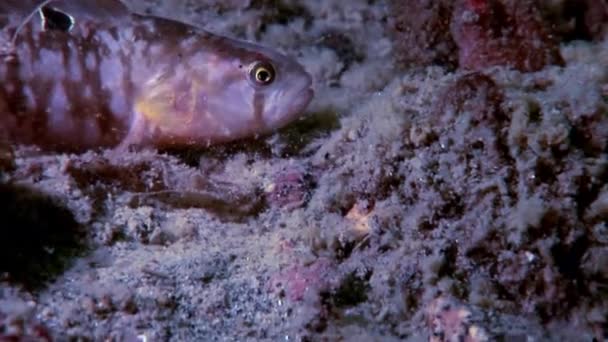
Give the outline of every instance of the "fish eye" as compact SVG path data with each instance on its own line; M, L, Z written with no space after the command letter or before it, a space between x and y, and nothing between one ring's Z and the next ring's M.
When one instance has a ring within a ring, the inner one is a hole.
M250 76L253 81L257 84L262 85L267 85L273 82L275 76L275 71L271 63L264 62L257 62L253 64L250 70Z

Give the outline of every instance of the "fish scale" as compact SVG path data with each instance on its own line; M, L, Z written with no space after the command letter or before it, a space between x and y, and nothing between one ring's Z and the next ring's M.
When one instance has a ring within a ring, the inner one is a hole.
M42 9L31 1L16 2L12 0L0 5L0 23L5 20L0 37L10 49L0 64L0 134L11 143L37 145L45 149L79 151L96 148L136 146L204 146L268 133L280 128L301 116L313 96L310 76L297 61L266 47L217 35L178 21L130 12L120 1L109 0L103 1L88 0L52 1ZM27 20L31 11L39 11ZM14 36L14 45L6 39Z

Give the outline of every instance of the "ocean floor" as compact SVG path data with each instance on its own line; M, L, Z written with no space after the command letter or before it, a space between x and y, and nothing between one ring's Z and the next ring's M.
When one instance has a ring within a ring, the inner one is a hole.
M268 137L193 151L92 151L81 154L43 153L32 147L14 146L14 159L5 162L0 200L0 341L54 340L59 341L475 341L603 341L608 339L608 5L605 1L515 0L396 1L280 0L128 1L134 10L187 21L216 33L263 43L295 56L313 76L316 94L303 119Z

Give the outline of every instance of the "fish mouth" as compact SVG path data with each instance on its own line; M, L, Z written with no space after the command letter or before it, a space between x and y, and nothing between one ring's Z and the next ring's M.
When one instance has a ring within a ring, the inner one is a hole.
M307 106L310 102L312 99L314 95L314 91L312 88L308 88L301 91L302 98L303 97L305 100L305 106Z
M295 116L301 115L311 101L314 95L314 91L312 87L312 77L306 73L304 78L303 76L299 83L299 90L297 94L292 115Z
M288 103L284 103L287 107L286 111L285 111L277 117L275 118L274 122L268 130L273 131L282 128L292 123L298 119L303 116L305 110L311 101L314 95L314 91L310 86L304 87L298 91L293 93L294 94L291 98Z
M314 95L314 91L311 87L302 89L298 92L296 97L291 105L291 109L289 113L282 122L280 126L284 126L288 124L297 119L303 115L305 110L311 101Z

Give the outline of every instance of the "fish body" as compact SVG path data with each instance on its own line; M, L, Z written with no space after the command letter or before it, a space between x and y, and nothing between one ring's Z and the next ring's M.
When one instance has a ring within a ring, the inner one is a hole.
M12 143L33 144L49 149L81 150L93 148L138 145L159 147L214 144L267 133L283 126L299 117L312 98L311 78L297 61L265 47L213 34L187 24L168 19L131 13L119 0L92 0L52 1L41 7L32 6L36 1L3 0L5 4L0 4L0 43L5 43L0 62L0 136Z

